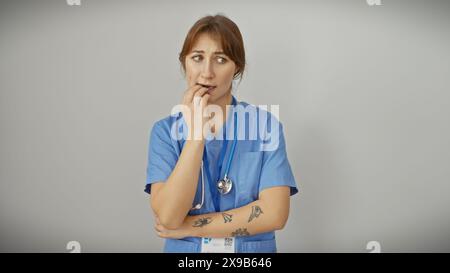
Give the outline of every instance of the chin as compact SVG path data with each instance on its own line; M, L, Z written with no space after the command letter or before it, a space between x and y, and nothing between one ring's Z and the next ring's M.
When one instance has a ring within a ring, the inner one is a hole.
M226 94L222 93L223 94L217 93L210 93L211 96L209 100L211 102L216 102L228 94L224 93Z
M213 103L217 102L218 98L214 95L212 93L208 101L209 104L213 104Z

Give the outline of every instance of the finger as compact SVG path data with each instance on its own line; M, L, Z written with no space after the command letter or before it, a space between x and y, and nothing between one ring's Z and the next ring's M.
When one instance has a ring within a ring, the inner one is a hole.
M206 92L207 94L208 88L204 87L203 87L202 87L194 93L194 97L197 96L202 97Z
M202 88L204 88L203 86L199 85L196 84L188 89L185 93L184 97L184 101L185 103L189 103L192 102L193 98L193 97L195 93L196 92Z
M208 93L204 95L201 99L201 104L202 108L206 107L208 103L208 101L211 95Z
M207 92L207 88L202 87L202 89L201 89L196 92L195 92L192 103L197 106L199 106L202 98L205 94Z

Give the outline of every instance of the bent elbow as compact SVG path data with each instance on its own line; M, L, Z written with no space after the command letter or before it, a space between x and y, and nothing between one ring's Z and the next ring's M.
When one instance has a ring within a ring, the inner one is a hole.
M157 202L152 202L151 206L155 216L159 219L159 223L168 229L175 229L179 228L182 224L184 220L184 217L178 216L176 215L180 214L176 211L167 207L163 207L157 206Z
M287 216L283 217L285 216L280 216L276 218L275 225L275 230L279 230L284 229L284 228L287 223L288 218Z
M164 220L160 219L162 225L166 228L172 230L178 229L181 226L182 222L183 221L169 220Z
M280 222L282 221L278 222L277 223L275 226L275 230L280 230L284 229L284 228L286 224L286 222Z
M184 220L185 219L178 219L177 217L173 217L173 215L171 214L166 214L168 213L161 215L158 216L161 224L162 225L166 228L169 229L178 229L182 224Z

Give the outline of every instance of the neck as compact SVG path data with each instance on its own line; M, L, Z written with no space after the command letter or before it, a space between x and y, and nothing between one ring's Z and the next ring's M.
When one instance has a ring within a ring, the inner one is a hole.
M220 106L223 114L223 122L225 122L227 118L228 113L227 112L227 105L231 105L232 103L232 97L231 92L230 92L226 94L214 103L219 106Z
M223 114L222 117L223 117L222 122L220 128L223 127L223 126L226 122L228 114L227 109L227 105L231 105L232 103L232 97L231 92L229 92L213 103L216 105L217 105L222 108L221 109ZM213 133L217 133L219 130L219 128L215 128L215 127L213 124L212 131Z

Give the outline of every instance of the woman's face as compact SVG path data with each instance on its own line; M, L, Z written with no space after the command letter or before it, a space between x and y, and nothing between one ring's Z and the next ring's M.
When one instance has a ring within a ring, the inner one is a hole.
M224 54L220 44L214 40L207 34L200 34L190 52L186 57L185 61L186 73L186 79L189 87L198 84L216 87L208 92L211 96L208 103L216 102L221 98L226 97L231 91L231 86L233 77L236 71L236 65L229 57Z

